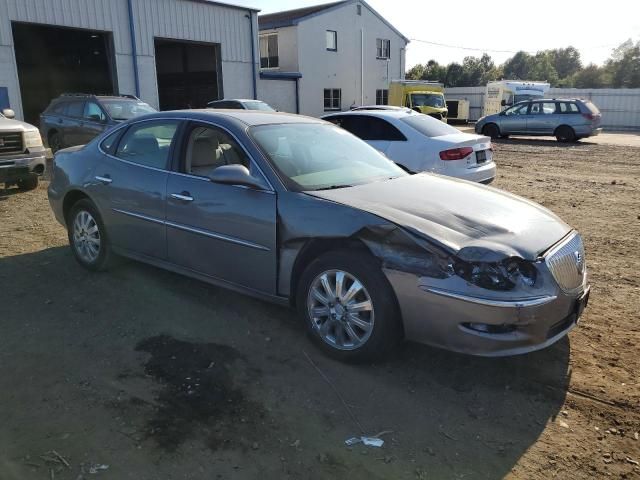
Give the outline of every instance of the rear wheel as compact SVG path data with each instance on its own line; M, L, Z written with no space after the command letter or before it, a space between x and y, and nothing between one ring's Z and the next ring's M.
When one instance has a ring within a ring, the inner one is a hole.
M564 125L556 128L555 134L557 141L564 143L576 141L577 139L575 132L571 127Z
M39 181L37 174L31 174L26 178L22 179L17 182L19 189L23 191L27 191L36 189L38 185Z
M87 199L81 199L72 207L67 220L67 226L69 242L76 259L81 265L90 270L95 271L105 270L108 266L112 255L110 251L109 243L104 225L98 211L93 203Z
M345 361L362 361L378 358L393 347L401 337L400 321L394 293L385 276L370 255L362 252L335 251L326 253L311 263L304 272L299 283L297 293L297 307L306 324L310 336L319 347L332 356Z
M500 131L496 124L491 123L484 126L482 130L483 135L489 136L493 139L499 138L500 136Z

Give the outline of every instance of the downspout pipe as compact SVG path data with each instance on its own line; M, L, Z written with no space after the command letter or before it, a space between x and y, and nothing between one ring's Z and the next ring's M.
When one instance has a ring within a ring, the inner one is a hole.
M134 76L135 92L136 97L140 98L140 87L139 74L137 60L137 53L135 28L133 14L133 9L132 0L127 0L128 7L129 25L130 34L131 40L131 44Z
M300 114L300 108L299 89L299 78L296 78L295 81L296 94L295 98L296 104L296 114Z
M253 100L257 99L257 85L256 78L257 74L256 69L255 41L254 35L253 14L251 10L247 16L250 21L251 48L252 68L252 74L253 96Z

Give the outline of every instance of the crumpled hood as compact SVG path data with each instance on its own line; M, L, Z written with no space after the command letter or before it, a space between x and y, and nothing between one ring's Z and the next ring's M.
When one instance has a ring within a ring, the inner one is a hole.
M469 261L477 260L494 261L509 256L519 256L526 259L533 260L569 233L572 229L552 212L533 202L497 189L453 178L425 173L347 188L307 192L311 195L372 213L406 229L422 235Z
M0 132L7 131L12 131L14 132L19 131L23 132L28 131L37 131L36 127L28 123L13 119L8 119L4 117L0 117Z

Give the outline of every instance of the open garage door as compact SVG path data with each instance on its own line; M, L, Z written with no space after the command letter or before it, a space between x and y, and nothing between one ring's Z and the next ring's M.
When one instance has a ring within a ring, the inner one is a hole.
M220 50L220 45L211 43L199 43L155 38L156 67L158 82L158 89L160 109L165 110L206 107L207 102L222 98Z
M25 121L38 124L40 114L48 105L52 99L63 93L77 92L99 94L113 94L117 90L113 57L112 38L111 33L89 30L47 26L26 23L12 22L14 45Z

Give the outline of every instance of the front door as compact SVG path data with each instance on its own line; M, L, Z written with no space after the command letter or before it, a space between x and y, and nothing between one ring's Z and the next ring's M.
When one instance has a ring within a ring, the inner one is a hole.
M499 125L500 133L504 135L519 133L524 133L526 132L529 104L527 103L521 105L516 105L504 111L504 112L500 117Z
M173 120L154 120L135 123L131 125L121 138L112 155L106 153L94 171L93 184L90 188L107 225L109 238L113 245L144 256L159 259L166 259L166 232L165 223L166 187L168 176L168 167L173 150L177 130L180 122Z
M527 120L527 132L537 135L551 135L553 134L558 123L558 117L556 111L556 102L533 102L531 106Z
M225 130L206 124L192 123L185 133L185 143L182 150L179 172L170 173L167 185L166 217L168 257L170 262L199 273L258 291L271 294L276 294L276 269L277 255L276 232L276 194L269 189L259 190L239 186L214 183L208 178L213 170L222 165L241 164L247 167L254 176L262 176L238 142Z

